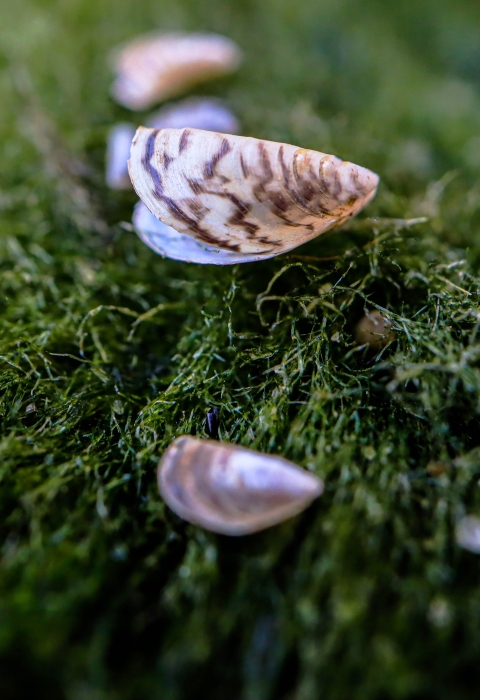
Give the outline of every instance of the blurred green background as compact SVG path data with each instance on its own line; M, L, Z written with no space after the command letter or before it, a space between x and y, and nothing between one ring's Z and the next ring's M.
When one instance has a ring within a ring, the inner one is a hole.
M480 4L471 0L318 0L64 0L37 2L0 0L0 579L0 695L6 700L191 700L198 698L248 700L473 700L478 697L480 638L480 562L455 544L455 522L466 513L480 513L480 345L477 341L480 243ZM143 121L111 101L109 53L116 44L153 29L219 31L238 41L246 58L237 75L200 86L193 94L222 96L241 119L243 133L333 153L379 172L383 180L377 198L350 227L272 261L216 270L161 259L145 247L128 226L135 195L108 191L104 184L105 135L118 120ZM290 458L326 479L326 494L303 515L265 533L234 540L209 534L178 520L161 502L155 482L155 465L174 435L204 432L205 410L220 406L222 438ZM354 351L353 328L365 308L383 308L394 324L398 340L379 357Z

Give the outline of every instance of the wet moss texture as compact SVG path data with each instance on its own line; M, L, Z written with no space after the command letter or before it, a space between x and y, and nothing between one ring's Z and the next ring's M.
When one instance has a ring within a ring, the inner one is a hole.
M57 0L0 0L0 419L0 676L4 700L198 700L473 700L478 697L480 638L480 558L457 547L453 531L459 517L480 512L480 179L480 5L472 0L321 0ZM274 260L220 269L164 261L145 247L128 226L135 195L107 191L103 175L106 132L114 122L133 118L109 98L109 50L119 42L152 28L220 31L237 40L246 56L239 74L201 87L195 93L223 96L240 117L244 133L334 153L379 172L383 180L376 200L348 227ZM212 535L181 521L162 504L155 481L156 463L171 439L183 433L205 435L205 412L215 405L221 409L221 438L291 459L326 479L326 493L302 516L256 536L234 539ZM377 355L355 349L353 330L364 309L381 309L393 324L397 340Z

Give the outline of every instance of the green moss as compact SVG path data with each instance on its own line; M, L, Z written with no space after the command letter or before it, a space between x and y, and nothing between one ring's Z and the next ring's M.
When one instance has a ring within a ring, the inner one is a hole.
M18 0L3 10L0 31L0 308L0 666L3 697L60 700L187 700L192 699L289 700L475 699L478 695L480 634L480 561L457 547L452 533L458 516L480 511L480 367L479 304L480 142L479 5L467 0L410 2L281 0L149 2L71 0L64 2ZM161 259L144 246L127 226L135 196L108 192L102 183L105 134L114 121L131 117L109 99L108 51L137 32L159 27L223 31L243 46L246 62L236 77L200 88L199 93L223 95L237 112L247 133L333 152L380 172L383 181L376 201L350 227L272 261L216 270ZM236 540L216 536L182 522L163 506L155 483L155 466L174 435L204 432L205 414L210 406L221 407L221 438L293 459L326 479L326 494L304 514L267 532ZM364 308L386 310L398 339L377 356L355 349L352 331Z

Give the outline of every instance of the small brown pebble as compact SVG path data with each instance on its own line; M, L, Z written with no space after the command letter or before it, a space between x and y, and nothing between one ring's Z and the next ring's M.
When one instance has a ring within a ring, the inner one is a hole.
M378 310L371 311L365 310L365 314L358 323L355 329L355 340L358 345L369 345L371 349L381 349L396 338L396 334L391 330L392 322L383 316Z
M448 471L448 465L444 463L440 462L429 462L426 468L429 475L436 477L440 476L444 474Z

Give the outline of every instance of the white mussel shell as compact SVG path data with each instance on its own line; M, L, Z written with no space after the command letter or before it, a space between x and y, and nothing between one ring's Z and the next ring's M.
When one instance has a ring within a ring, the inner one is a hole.
M129 164L129 171L133 186L140 198L157 218L182 233L192 236L204 244L238 253L271 257L288 251L343 223L365 206L375 195L379 180L375 173L334 156L290 145L251 138L193 129L151 129L140 126L133 140Z
M132 110L140 110L148 108L157 102L170 98L199 82L229 73L239 66L241 59L241 52L233 41L223 36L215 34L185 33L151 33L140 37L117 50L113 58L117 76L112 88L112 95L119 103Z
M182 436L174 441L166 451L158 467L158 481L160 493L170 508L183 519L217 533L236 536L250 534L277 524L301 512L323 492L323 482L317 477L285 459L256 452L236 445L186 436Z
M110 129L107 139L106 168L106 185L112 189L122 190L131 188L131 181L128 172L128 161L131 145L135 132L135 128L132 124L126 123L118 123Z
M469 515L460 519L456 526L456 540L458 545L464 549L476 554L480 554L480 520L477 516Z
M133 225L140 239L154 251L164 257L185 262L201 264L228 265L259 260L270 256L254 255L247 255L217 248L202 243L190 236L179 232L158 220L141 201L136 204L132 218Z
M222 100L214 98L206 98L194 97L163 107L147 120L147 126L155 129L168 128L192 128L231 134L239 133L240 126L237 118Z

